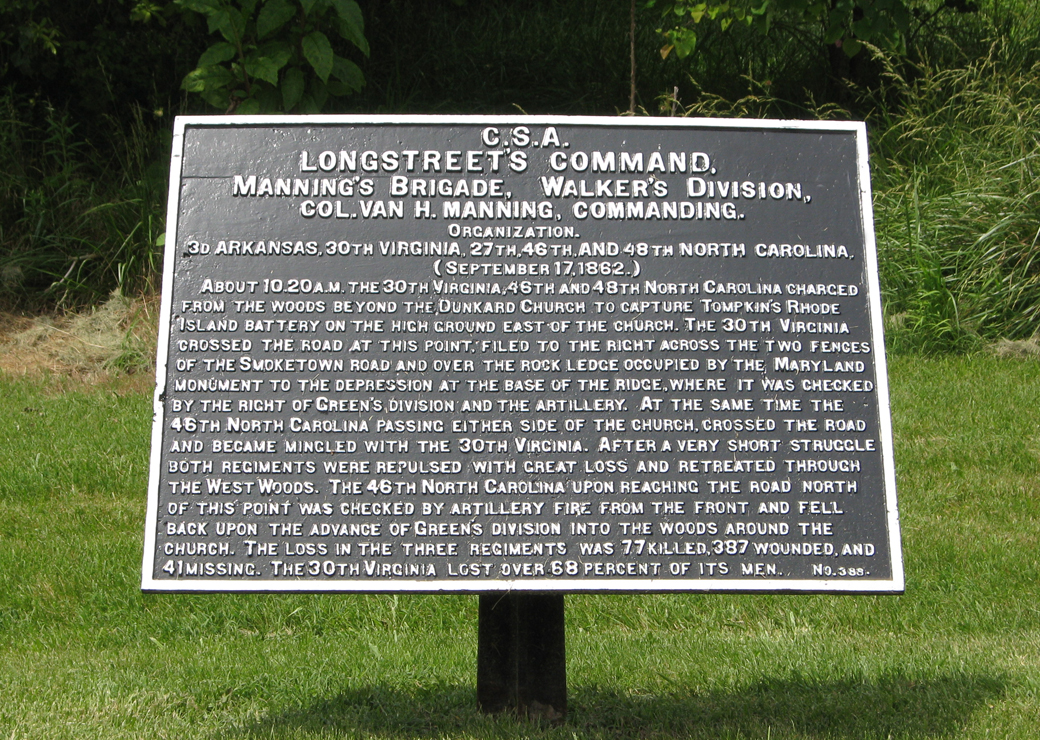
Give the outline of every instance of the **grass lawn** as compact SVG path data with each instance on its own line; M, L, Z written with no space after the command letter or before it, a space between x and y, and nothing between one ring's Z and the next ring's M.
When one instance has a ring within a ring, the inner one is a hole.
M141 595L139 588L150 423L150 396L117 383L71 389L54 380L26 380L0 375L0 738L434 738L441 737L654 738L1037 738L1040 724L1040 363L983 356L933 358L890 357L897 468L908 587L904 596L567 596L568 661L571 713L563 727L547 727L477 714L475 706L476 596Z

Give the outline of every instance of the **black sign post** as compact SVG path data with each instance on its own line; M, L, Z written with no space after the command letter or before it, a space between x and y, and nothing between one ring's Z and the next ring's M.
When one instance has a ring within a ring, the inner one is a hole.
M556 721L565 717L567 710L567 686L566 679L564 597L558 594L494 593L480 595L478 625L477 696L479 708L488 713L511 712L534 719Z
M402 117L179 118L175 129L142 588L159 591L474 592L481 597L481 706L515 706L547 717L566 711L561 594L579 591L901 592L903 584L887 386L864 126L857 123L659 119ZM550 624L550 639L531 631Z

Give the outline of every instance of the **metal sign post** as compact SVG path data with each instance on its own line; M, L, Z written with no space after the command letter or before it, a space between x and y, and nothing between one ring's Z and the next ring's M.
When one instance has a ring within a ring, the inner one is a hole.
M564 614L564 596L555 594L510 593L481 595L479 605L477 680L477 699L481 710L491 713L511 712L534 719L553 721L562 720L567 714L567 695Z

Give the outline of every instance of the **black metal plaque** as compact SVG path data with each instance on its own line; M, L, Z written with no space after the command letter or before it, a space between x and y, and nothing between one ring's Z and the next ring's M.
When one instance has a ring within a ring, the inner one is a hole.
M864 125L856 123L595 118L298 117L178 118L174 140L143 578L147 590L352 591L899 591L904 588Z

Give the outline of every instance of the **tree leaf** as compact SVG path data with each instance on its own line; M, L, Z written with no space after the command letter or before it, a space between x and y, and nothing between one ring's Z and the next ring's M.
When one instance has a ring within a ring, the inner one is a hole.
M325 83L317 79L312 78L309 83L307 97L311 99L316 107L315 112L320 112L327 100L328 94Z
M235 75L225 67L217 66L207 66L194 69L185 76L182 82L182 89L188 92L202 93L206 91L225 87L235 81Z
M262 7L258 16L256 26L258 39L262 39L281 28L295 16L297 8L285 0L268 0Z
M246 22L244 17L237 9L230 7L225 7L208 16L208 29L211 34L218 31L230 42L238 42L243 36Z
M852 27L853 34L858 38L867 41L873 41L878 30L879 24L875 21L880 20L878 16L865 16L863 19L853 22Z
M187 74L182 82L182 88L187 91L199 94L208 104L223 111L227 109L230 101L230 93L228 86L236 82L235 75L227 68L220 66L199 67Z
M247 72L252 76L262 80L274 86L278 86L278 72L288 61L290 57L290 52L286 49L273 55L264 55L256 52L246 59L245 66Z
M235 109L234 113L242 115L254 115L260 113L260 103L257 99L250 97L239 104Z
M355 45L368 57L370 51L369 46L364 34L364 21L361 9L355 0L331 0L338 16L338 29L341 36Z
M201 14L210 15L220 10L219 0L176 0L176 5Z
M230 104L230 92L225 88L205 90L200 94L204 101L213 107L216 108L222 112L226 111Z
M342 57L334 56L333 69L332 74L341 82L351 89L357 91L361 90L365 83L364 75L359 67L354 63Z
M686 58L695 50L697 38L696 33L689 29L679 28L673 31L670 35L670 39L673 45L676 53L680 59Z
M232 31L230 17L227 9L222 8L208 15L208 19L207 24L209 33L220 31L228 41L234 41L235 37Z
M890 15L894 24L901 34L908 34L911 19L911 13L908 7L902 2L897 2L893 8Z
M300 4L304 11L305 15L309 15L311 11L316 3L316 0L300 0Z
M845 38L842 43L842 49L848 58L853 58L862 48L863 44L858 40L851 38Z
M305 80L303 71L298 67L295 66L288 69L283 77L281 88L283 107L286 112L290 112L297 106L303 95L305 88Z
M304 56L311 65L322 82L326 81L332 71L334 55L331 45L327 37L321 31L313 31L302 38L302 47Z
M218 42L205 51L201 56L198 62L199 67L206 67L216 65L234 58L236 52L236 48L233 44L226 42Z
M232 7L228 11L231 22L239 39L242 39L245 35L247 22L246 17L238 10Z

